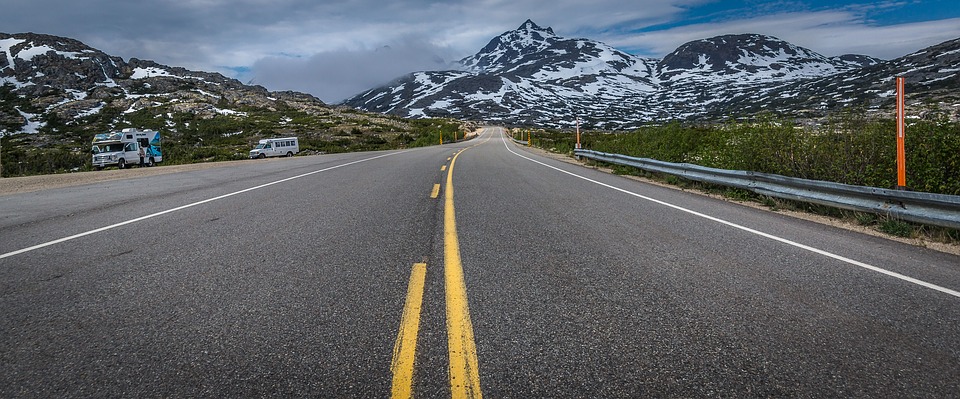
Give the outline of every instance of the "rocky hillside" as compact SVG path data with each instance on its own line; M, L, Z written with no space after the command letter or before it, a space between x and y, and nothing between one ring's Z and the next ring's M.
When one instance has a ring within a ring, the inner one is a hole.
M911 103L946 107L946 113L955 116L959 105L951 98L950 88L956 89L958 73L952 51L960 48L954 41L897 60L885 61L862 55L825 56L769 36L750 34L720 36L686 43L662 59L639 58L593 40L563 38L529 20L518 28L496 37L476 54L461 60L462 70L415 73L347 100L345 104L366 110L412 117L443 116L526 125L571 127L578 116L589 127L612 129L632 128L648 121L704 119L712 120L744 116L763 111L785 114L816 117L846 105L868 106L878 112L892 100L893 76L907 75ZM917 75L925 71L938 71L928 79ZM947 54L918 60L919 54ZM937 85L920 84L920 78L934 81Z
M26 166L28 171L40 168L45 170L84 169L89 163L89 144L94 134L130 127L157 129L165 135L165 155L173 162L188 162L242 158L259 138L293 135L301 136L301 146L309 152L335 152L392 148L413 145L427 134L438 135L436 124L373 113L364 113L348 107L332 107L307 94L292 92L271 92L260 86L251 86L215 73L198 72L137 59L124 60L104 53L73 39L39 34L0 34L0 135L3 139L3 175L10 176L14 165L23 170L23 164L49 162L49 166ZM452 138L453 130L464 131L459 123L441 123Z
M288 92L270 92L259 86L249 86L215 73L198 72L136 59L125 61L121 58L108 55L73 39L29 33L13 35L0 33L0 82L18 96L29 100L29 106L0 110L4 133L34 132L54 115L70 124L79 118L98 114L106 108L115 109L127 114L163 105L162 110L168 113L183 113L201 119L240 114L251 109L274 111L284 108L292 108L315 115L333 116L342 113L307 94ZM367 115L361 119L369 123L378 117ZM397 124L383 120L386 125Z

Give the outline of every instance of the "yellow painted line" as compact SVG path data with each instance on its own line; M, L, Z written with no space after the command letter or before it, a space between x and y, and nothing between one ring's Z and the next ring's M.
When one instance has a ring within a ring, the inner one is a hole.
M452 159L447 177L445 191L444 242L444 267L447 328L448 334L449 374L452 398L482 398L480 386L477 353L469 311L456 227L453 193L453 173L455 162L460 153L458 152Z
M440 184L434 184L430 196L431 199L435 199L439 197Z
M441 168L441 171L446 171L447 167L447 165L443 165Z
M417 263L413 266L401 322L393 354L391 369L393 375L391 399L412 398L412 389L416 347L425 280L426 268L426 263Z

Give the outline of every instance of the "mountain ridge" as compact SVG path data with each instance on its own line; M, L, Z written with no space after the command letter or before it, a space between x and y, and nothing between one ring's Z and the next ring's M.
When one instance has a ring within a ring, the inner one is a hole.
M893 77L902 74L913 77L915 65L894 60L886 61L863 55L850 54L828 57L770 36L757 34L724 35L687 42L661 59L636 57L598 41L558 37L554 31L527 20L518 29L506 32L494 38L476 54L460 59L460 70L415 72L399 78L390 84L363 92L342 103L360 109L409 117L444 116L519 125L541 125L553 127L573 127L578 117L589 127L624 130L664 119L691 119L714 120L740 117L759 112L771 112L808 117L821 117L836 107L855 105L877 112L893 102L888 92L856 93L858 71L892 65L900 67L887 68L891 89ZM958 106L951 102L949 93L933 94L916 90L916 85L907 84L915 104L947 99L947 114L956 119ZM832 77L847 81L848 85L831 85L838 93L823 93L804 84ZM960 48L958 40L941 43L949 51ZM955 82L960 74L937 76L946 82ZM861 85L874 87L876 82L865 82Z

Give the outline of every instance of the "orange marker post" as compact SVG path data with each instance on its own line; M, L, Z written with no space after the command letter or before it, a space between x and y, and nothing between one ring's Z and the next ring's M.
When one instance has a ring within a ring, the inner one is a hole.
M905 81L904 77L896 77L897 91L897 144L897 167L898 189L906 189L905 143Z
M580 123L579 118L577 118L576 123L576 149L581 149L580 132Z

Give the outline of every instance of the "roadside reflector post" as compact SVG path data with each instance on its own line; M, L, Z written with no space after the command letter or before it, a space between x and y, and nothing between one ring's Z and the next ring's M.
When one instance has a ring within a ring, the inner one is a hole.
M580 124L579 117L577 117L576 122L576 149L581 149L581 143L580 128Z
M897 92L896 112L897 126L897 169L898 189L902 190L906 190L905 143L905 81L904 77L901 76L896 78Z
M532 146L532 130L528 130L528 147Z

